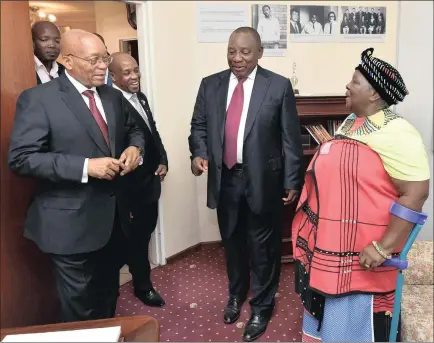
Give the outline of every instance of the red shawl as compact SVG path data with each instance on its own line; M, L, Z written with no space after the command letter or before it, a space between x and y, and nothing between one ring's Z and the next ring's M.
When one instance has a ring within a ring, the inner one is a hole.
M292 226L294 254L295 259L301 263L309 277L309 287L320 294L332 296L356 293L382 294L392 292L395 288L397 269L389 267L380 267L373 271L367 271L359 265L359 252L374 240L379 241L387 229L390 217L389 208L398 196L397 192L382 164L379 155L366 145L351 139L335 139L322 145L321 149L314 156L308 168L303 189Z

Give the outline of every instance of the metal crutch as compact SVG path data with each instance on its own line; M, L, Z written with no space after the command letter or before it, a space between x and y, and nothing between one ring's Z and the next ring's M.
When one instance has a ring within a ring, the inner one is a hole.
M394 303L392 320L389 338L389 342L396 342L396 338L398 330L398 323L400 311L404 277L402 271L408 268L408 264L407 255L416 238L426 221L428 217L426 213L414 211L394 202L391 206L390 213L402 219L415 224L399 256L385 261L382 265L395 267L399 270L397 278Z

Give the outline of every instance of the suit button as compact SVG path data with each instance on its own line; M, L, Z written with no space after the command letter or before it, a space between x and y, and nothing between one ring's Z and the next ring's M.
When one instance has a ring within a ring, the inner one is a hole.
M220 170L221 169L221 165L219 165L216 167Z
M113 191L111 194L110 192L110 197L115 197L115 193Z

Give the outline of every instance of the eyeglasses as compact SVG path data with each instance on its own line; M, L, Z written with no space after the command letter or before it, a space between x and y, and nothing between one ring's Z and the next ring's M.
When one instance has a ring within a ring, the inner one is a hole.
M74 54L70 54L66 56L72 56L85 61L89 63L90 65L95 66L100 62L101 62L108 66L113 60L113 57L111 56L106 56L99 58L100 57L95 57L86 59L75 55Z

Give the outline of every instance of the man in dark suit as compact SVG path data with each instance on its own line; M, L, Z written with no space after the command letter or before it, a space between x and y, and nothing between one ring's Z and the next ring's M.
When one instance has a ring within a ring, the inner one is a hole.
M64 66L56 61L60 53L60 45L61 35L59 30L55 24L47 21L42 21L34 23L31 30L32 34L32 38L34 53L34 58L37 84L48 83L51 79L59 77L65 70Z
M140 90L140 71L136 60L127 53L117 52L112 55L113 61L110 65L110 75L113 81L113 87L120 90L125 98L130 102L137 111L137 123L144 133L145 139L145 162L126 178L125 189L127 193L132 215L132 230L129 239L129 255L128 263L130 272L132 276L135 295L146 305L160 307L166 303L153 287L150 276L151 272L148 253L151 236L155 229L158 217L158 202L161 191L161 183L164 179L168 171L168 161L166 152L158 131L146 97Z
M298 34L302 33L302 27L299 20L299 9L297 8L293 8L295 9L291 9L290 26L290 34Z
M27 215L24 235L34 241L42 251L49 254L53 262L64 322L114 317L119 285L119 272L122 259L121 253L126 249L122 244L129 232L129 210L126 204L119 179L136 168L140 162L144 146L144 136L130 114L135 111L118 90L104 85L105 70L111 59L101 41L91 33L80 30L70 30L63 36L61 50L66 69L65 73L53 81L24 91L18 99L13 129L11 137L8 162L11 169L19 175L36 178L37 184Z
M252 342L264 333L273 311L275 294L278 287L280 272L280 252L284 205L294 201L301 187L300 171L302 152L299 122L294 94L289 80L257 65L263 53L260 38L256 30L249 27L242 27L233 32L229 40L227 54L229 69L207 77L202 80L198 93L191 123L191 133L189 140L192 161L191 168L195 176L208 172L208 186L207 205L212 209L216 208L219 226L225 250L229 285L229 300L224 312L224 321L227 325L239 319L241 307L247 296L250 285L248 245L250 250L253 299L251 299L252 314L244 332L243 339Z

